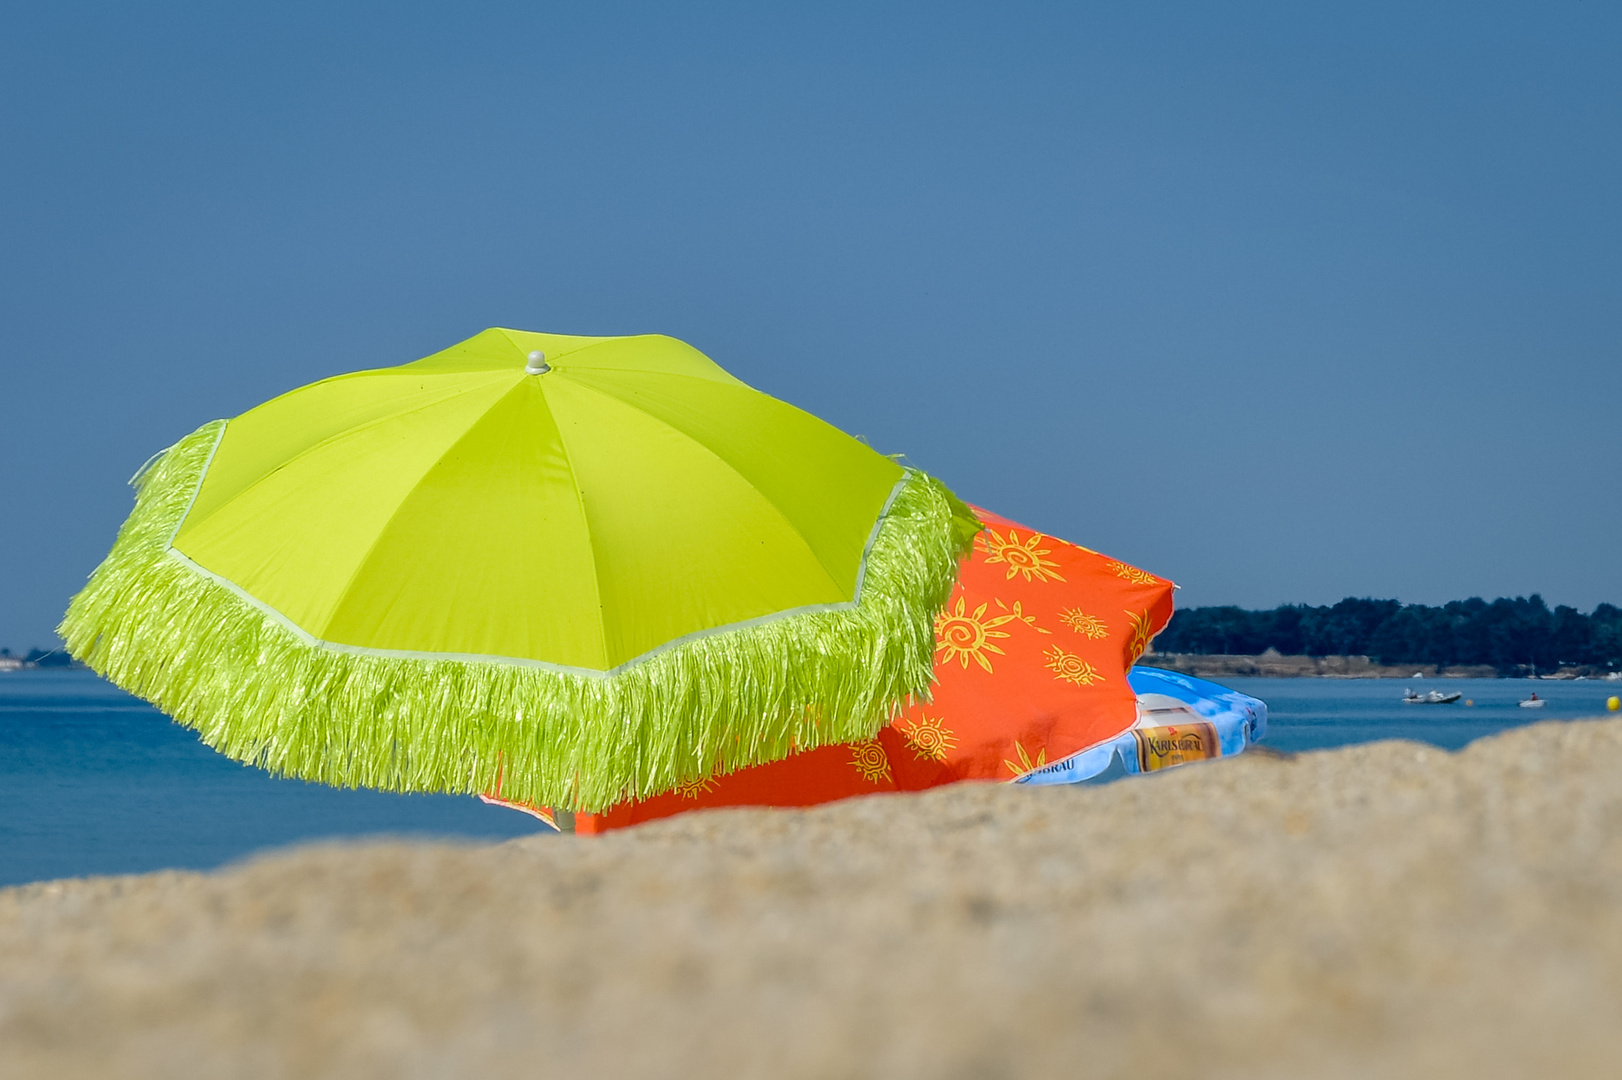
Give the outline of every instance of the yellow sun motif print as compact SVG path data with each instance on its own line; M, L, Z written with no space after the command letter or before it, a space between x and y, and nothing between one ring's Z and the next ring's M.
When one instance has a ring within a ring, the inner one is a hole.
M1057 679L1070 682L1080 686L1089 686L1105 678L1089 663L1076 654L1069 653L1059 647L1054 647L1044 652L1046 667L1054 672Z
M683 799L697 799L715 789L717 785L712 778L703 778L682 783L676 787L675 792Z
M884 747L875 739L855 742L850 744L853 754L851 762L865 780L875 784L891 779L890 765Z
M1017 779L1045 766L1045 748L1039 749L1033 760L1027 752L1021 743L1016 740L1015 747L1018 764L1007 759L1003 762L1011 771Z
M1125 563L1117 560L1113 560L1108 563L1108 568L1118 577L1138 585L1147 585L1158 584L1160 580L1154 575Z
M943 726L941 718L921 717L917 721L899 721L895 726L919 760L945 761L950 751L955 748L956 740L953 732Z
M983 603L971 614L965 614L965 598L959 595L955 608L938 616L936 622L937 662L948 663L956 658L966 670L971 658L987 672L994 670L986 654L1004 655L1002 650L989 640L1009 638L1010 634L997 628L1015 619L1014 614L984 618L988 605Z
M1086 613L1078 608L1066 608L1061 613L1059 620L1076 632L1091 640L1097 640L1107 637L1109 632L1104 622L1097 617Z
M979 540L987 554L986 564L1002 563L1008 567L1005 580L1011 580L1017 575L1022 575L1025 581L1066 580L1057 572L1058 564L1042 557L1051 554L1052 549L1038 546L1047 539L1043 534L1033 533L1024 541L1020 540L1016 530L1010 529L1006 538L989 527Z
M1011 611L1013 619L1024 623L1040 634L1051 634L1051 631L1037 625L1035 621L1035 616L1024 612L1021 601L1016 600L1013 604L1011 609L1000 599L995 599L997 606L1004 611Z
M1148 611L1134 612L1127 609L1126 613L1131 622L1132 632L1128 647L1129 663L1134 663L1146 652L1153 637L1152 623Z

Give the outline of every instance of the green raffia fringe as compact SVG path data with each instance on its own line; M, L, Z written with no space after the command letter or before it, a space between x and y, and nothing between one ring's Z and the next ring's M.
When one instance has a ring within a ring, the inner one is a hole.
M934 617L944 604L980 523L941 483L916 472L895 499L870 549L862 597L853 608L799 614L682 643L608 677L590 677L495 661L431 660L348 653L305 643L262 610L168 555L168 544L202 476L221 423L215 421L178 442L136 478L137 500L110 553L70 605L59 631L72 654L115 683L198 731L203 742L228 756L273 772L336 785L402 791L496 793L509 800L592 811L817 746L873 736L905 698L926 696L931 685Z

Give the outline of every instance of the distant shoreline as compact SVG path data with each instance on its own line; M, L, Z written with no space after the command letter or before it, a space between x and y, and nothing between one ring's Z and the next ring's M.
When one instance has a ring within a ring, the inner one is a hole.
M1503 675L1491 665L1465 665L1447 666L1416 664L1384 665L1376 663L1366 656L1326 656L1284 655L1270 650L1258 655L1171 653L1148 653L1140 659L1140 664L1203 678L1244 677L1382 678L1391 679L1438 678L1523 678L1528 676ZM1538 678L1568 680L1582 678L1604 680L1607 673L1602 668L1566 667Z
M1555 672L1533 676L1522 674L1504 675L1491 665L1464 665L1446 666L1415 664L1379 665L1366 656L1313 656L1266 653L1256 655L1160 653L1150 653L1140 658L1139 664L1202 678L1253 677L1282 678L1383 679L1445 678L1578 680L1608 681L1606 669L1588 666L1562 668ZM45 664L4 662L11 658L0 658L0 675L29 670L86 671L90 668L80 662Z

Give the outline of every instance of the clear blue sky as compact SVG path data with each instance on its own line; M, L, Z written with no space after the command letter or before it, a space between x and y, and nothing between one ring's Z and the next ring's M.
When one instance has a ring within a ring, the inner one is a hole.
M1605 4L893 6L355 5L10 5L0 53L0 644L45 643L67 599L106 550L131 501L124 480L151 453L201 424L333 372L406 362L492 325L594 335L662 331L690 340L736 374L940 475L970 500L1179 580L1186 604L1330 602L1350 593L1425 601L1534 592L1585 608L1622 595L1622 9Z

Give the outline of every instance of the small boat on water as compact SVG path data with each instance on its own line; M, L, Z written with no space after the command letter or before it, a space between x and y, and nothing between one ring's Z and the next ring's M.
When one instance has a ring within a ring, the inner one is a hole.
M1536 692L1533 692L1528 699L1519 702L1520 708L1543 708L1546 704L1546 700L1539 698Z
M1419 694L1411 689L1407 689L1402 699L1403 703L1416 704L1450 704L1459 701L1462 696L1462 692L1445 693L1437 690L1432 690L1424 694Z

